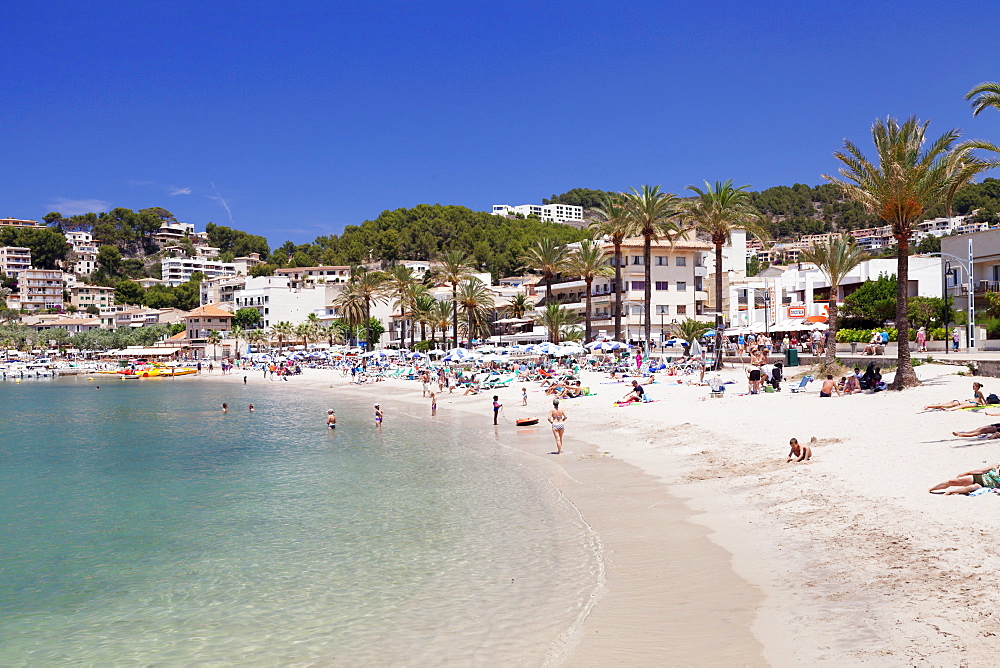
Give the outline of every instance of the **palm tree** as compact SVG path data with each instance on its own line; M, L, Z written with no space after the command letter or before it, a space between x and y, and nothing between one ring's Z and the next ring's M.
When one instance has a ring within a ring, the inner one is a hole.
M442 333L443 339L446 339L445 334L453 316L453 309L451 305L442 301L435 300L435 303L432 308L430 314L430 318L432 333L432 341L436 341L435 336L435 329L439 329Z
M579 248L571 252L566 266L567 271L579 276L584 280L586 288L585 295L585 320L584 337L586 343L592 339L592 286L595 277L606 277L614 273L611 267L607 266L606 261L607 254L602 244L591 240L582 240Z
M236 343L235 350L236 348L236 353L235 357L238 359L241 357L240 352L240 340L246 337L246 331L241 325L233 325L230 330L231 337L235 339Z
M334 322L330 322L321 326L319 332L320 336L328 340L328 345L332 347L334 343L343 340L343 330Z
M524 317L525 313L533 307L533 303L525 293L518 293L512 297L504 309L512 317L520 319Z
M534 245L528 247L520 258L524 265L530 269L541 271L546 284L546 303L552 303L552 281L555 275L564 270L568 256L568 248L554 239L546 237L538 240Z
M629 223L630 234L643 236L644 242L643 252L644 264L644 311L647 315L644 319L644 348L648 348L651 335L651 321L650 317L652 297L651 270L651 243L653 239L664 237L672 244L684 232L677 223L678 209L678 199L673 193L660 193L659 186L653 187L644 184L639 191L633 188L625 197L626 205L626 218Z
M622 258L621 248L624 241L628 236L630 228L629 224L627 202L625 195L621 193L607 193L601 206L595 212L602 219L592 225L595 234L606 237L614 246L613 259L615 282L614 329L614 338L618 341L622 341L621 322L622 280L621 274Z
M483 332L482 324L488 323L488 311L494 307L494 300L492 294L484 283L477 278L471 277L460 285L457 296L459 305L465 313L467 320L466 332L471 346L475 334Z
M387 299L387 281L386 274L380 271L370 271L360 266L355 268L345 290L335 299L334 304L340 307L344 318L353 326L363 325L366 330L366 342L369 350L373 349L375 343L372 339L371 322L371 307L373 302L378 303Z
M830 284L830 295L828 311L828 332L824 367L829 368L834 365L836 354L836 342L838 310L837 298L840 284L846 276L851 271L867 258L866 253L858 247L853 237L846 235L841 235L821 243L814 243L811 249L805 251L799 256L804 261L814 263Z
M413 302L413 314L415 322L419 324L421 329L421 341L426 340L426 326L432 325L432 338L433 336L433 319L432 310L437 301L434 297L427 293L426 289L420 293L415 295Z
M216 330L211 330L206 337L206 343L213 346L213 355L212 359L217 359L217 348L218 344L222 342L222 337L220 333Z
M250 331L247 335L248 342L256 348L257 352L261 352L261 349L265 346L269 347L270 341L270 336L266 330L258 328Z
M839 170L840 178L824 175L825 179L840 187L846 196L863 205L865 209L890 226L897 243L897 279L896 326L899 332L897 370L890 388L898 390L920 384L911 363L908 336L908 273L909 241L915 224L922 219L926 210L944 202L949 208L957 190L990 165L971 155L973 145L969 143L956 144L960 136L959 130L950 130L925 147L926 132L929 122L920 123L914 116L900 124L896 118L876 119L872 129L872 136L877 156L877 164L870 162L855 144L845 139L844 150L833 154L846 165Z
M708 236L715 248L715 296L716 320L715 369L721 368L722 354L723 300L723 274L722 251L724 245L729 242L733 231L741 229L761 238L765 236L760 216L751 203L750 195L746 190L749 186L734 187L731 179L724 182L716 181L713 187L706 180L704 191L694 186L687 187L698 196L685 204L682 214L684 220L695 232Z
M278 350L280 354L284 341L291 338L295 333L295 328L290 321L281 321L274 324L271 329L271 337L278 339Z
M413 287L417 284L417 280L411 268L400 265L393 265L386 274L386 292L395 299L394 304L399 310L399 318L400 328L404 327L406 314L412 310ZM400 331L400 343L404 340L405 328Z
M1000 110L1000 83L994 82L985 82L976 86L966 94L965 99L971 101L973 116L977 116L982 111L990 107ZM982 149L1000 153L1000 146L985 141L970 142L973 148ZM991 162L992 167L1000 166L998 162Z
M711 324L690 318L686 318L679 323L671 325L671 332L676 336L685 341L691 341L699 338L706 332L712 328Z
M412 349L415 343L415 332L417 323L421 324L421 340L423 340L425 331L424 327L425 323L419 321L417 314L417 301L424 297L430 297L428 286L420 282L414 282L409 292L410 310L410 348Z
M457 250L448 250L439 258L440 266L436 272L440 279L452 286L452 312L453 340L454 346L458 348L458 300L457 293L459 284L471 275L472 267L472 260L467 253Z
M579 318L569 310L558 304L546 304L541 313L541 319L542 325L549 331L549 338L551 342L556 344L560 343L562 334L564 330L579 323Z

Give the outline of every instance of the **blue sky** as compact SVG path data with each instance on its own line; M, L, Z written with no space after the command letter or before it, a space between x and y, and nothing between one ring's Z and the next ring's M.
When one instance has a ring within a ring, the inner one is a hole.
M1000 4L963 2L475 2L215 2L125 3L52 1L45 3L3 2L0 13L6 39L0 69L4 97L0 103L0 217L39 218L46 213L163 206L201 230L208 220L265 235L275 247L287 239L301 243L377 216L383 210L425 203L458 204L485 211L494 203L523 204L576 187L620 190L650 182L675 193L702 180L731 179L757 189L800 182L813 185L837 166L831 155L847 137L867 147L871 121L886 114L930 119L932 136L959 126L967 136L1000 141L1000 113L990 110L973 119L963 96L975 83L1000 79L1000 53L992 45Z

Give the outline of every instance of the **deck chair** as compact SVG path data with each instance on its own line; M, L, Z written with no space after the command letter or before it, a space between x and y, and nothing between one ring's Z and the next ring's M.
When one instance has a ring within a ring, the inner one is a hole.
M813 375L807 375L803 377L799 384L789 386L792 393L796 393L804 391L811 380L813 380Z

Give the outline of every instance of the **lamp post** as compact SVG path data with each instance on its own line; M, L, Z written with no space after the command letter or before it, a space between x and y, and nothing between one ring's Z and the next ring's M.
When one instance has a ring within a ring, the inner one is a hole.
M927 253L927 255L951 258L944 263L950 272L952 260L966 271L967 278L967 324L968 352L974 352L976 347L975 340L975 329L974 284L972 271L974 258L971 238L968 243L968 259L964 260L952 254L940 252ZM943 287L944 291L942 296L945 302L945 306L947 310L947 283L943 278ZM946 338L945 345L947 351L947 328L950 322L945 325Z

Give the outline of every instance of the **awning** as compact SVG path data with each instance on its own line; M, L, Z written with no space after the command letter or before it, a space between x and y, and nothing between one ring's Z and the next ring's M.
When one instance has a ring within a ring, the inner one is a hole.
M154 348L131 347L123 349L108 351L108 355L119 357L135 357L137 358L159 356L167 356L175 354L180 351L180 348Z

